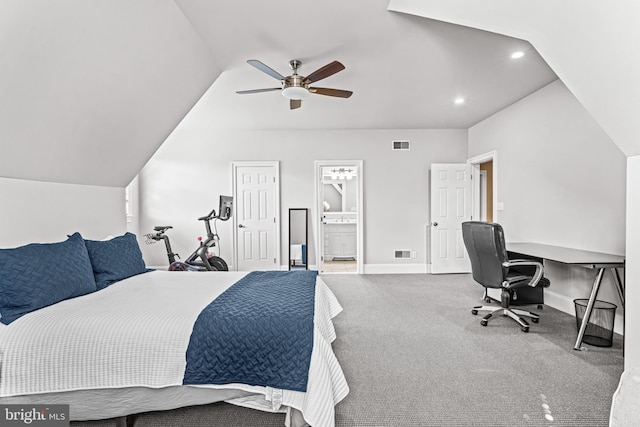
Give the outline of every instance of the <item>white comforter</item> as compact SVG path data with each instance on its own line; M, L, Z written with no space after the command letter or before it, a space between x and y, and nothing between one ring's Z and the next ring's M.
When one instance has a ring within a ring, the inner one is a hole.
M2 397L87 390L141 387L158 389L181 385L186 364L185 355L193 325L201 310L226 289L247 273L241 272L219 272L213 273L156 271L129 278L98 292L62 302L26 315L7 326L0 324L0 402ZM331 319L343 309L319 276L316 287L314 344L311 359L307 393L238 384L202 387L240 389L254 394L228 401L235 404L270 411L290 412L291 407L301 411L305 421L314 426L333 426L335 421L334 406L348 394L348 386L330 344L336 337Z

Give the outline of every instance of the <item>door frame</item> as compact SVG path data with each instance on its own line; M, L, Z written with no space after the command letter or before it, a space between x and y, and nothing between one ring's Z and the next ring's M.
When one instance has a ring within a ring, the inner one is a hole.
M363 160L315 160L314 164L315 188L314 194L315 198L315 207L312 213L314 223L316 247L316 267L319 272L322 272L324 239L322 223L323 201L321 200L322 170L323 167L339 166L356 166L358 180L357 187L358 191L357 198L358 207L356 228L357 232L356 253L356 258L357 274L362 274L364 270L364 265L363 260L364 256L363 233L364 209L363 199L363 183L364 179L363 166Z
M232 185L232 195L234 199L234 211L235 211L237 196L237 186L236 177L238 168L243 167L273 167L275 180L274 200L275 206L274 210L275 220L275 246L276 267L281 270L281 250L280 219L281 215L280 208L280 188L279 165L279 161L231 161ZM238 226L238 221L237 216L235 213L232 217L233 223L233 266L235 271L238 271Z
M498 179L498 160L497 151L494 150L489 152L478 155L468 159L467 162L471 165L472 179L472 220L478 220L481 218L480 209L481 204L480 199L480 164L492 161L492 166L493 212L493 222L498 224L498 188L497 183Z

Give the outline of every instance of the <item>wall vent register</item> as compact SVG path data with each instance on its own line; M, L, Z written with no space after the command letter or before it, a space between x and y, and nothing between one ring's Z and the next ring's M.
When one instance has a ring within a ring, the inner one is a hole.
M394 140L392 145L392 149L395 150L409 150L410 148L410 141L408 140Z
M410 259L411 257L411 251L409 250L395 250L394 253L394 257L397 259Z

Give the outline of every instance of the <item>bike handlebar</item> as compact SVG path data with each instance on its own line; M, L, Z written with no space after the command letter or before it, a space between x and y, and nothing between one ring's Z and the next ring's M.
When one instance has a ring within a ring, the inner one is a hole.
M216 218L215 209L214 209L206 216L198 218L198 220L205 221L211 220Z

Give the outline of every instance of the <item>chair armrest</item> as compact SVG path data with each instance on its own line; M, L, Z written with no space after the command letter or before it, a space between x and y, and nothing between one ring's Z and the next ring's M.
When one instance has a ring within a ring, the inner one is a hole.
M535 261L530 260L526 260L514 259L515 260L510 260L503 263L502 265L507 268L521 266L534 266L536 269L532 279L528 284L530 287L535 287L541 279L543 274L543 267L542 263Z

